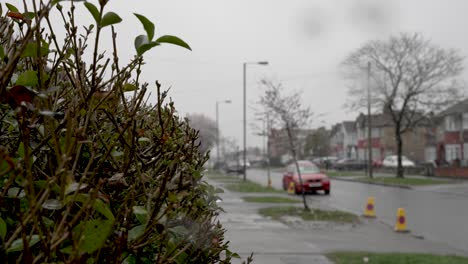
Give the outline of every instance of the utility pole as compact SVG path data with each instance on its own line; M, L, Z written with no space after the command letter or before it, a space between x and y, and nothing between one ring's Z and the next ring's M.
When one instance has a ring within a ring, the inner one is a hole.
M216 105L216 137L217 155L217 165L219 165L220 159L220 152L219 143L220 145L219 138L219 107L219 103L217 100Z
M270 162L270 143L269 139L270 131L270 124L269 115L270 114L266 113L266 118L267 122L266 127L266 134L267 140L266 138L267 143L266 143L267 161L267 171L268 187L271 187L271 181Z
M246 139L247 135L246 120L246 71L247 63L243 63L243 180L245 183L247 176L247 169L246 165L247 157L247 144Z
M371 130L372 132L371 111L371 105L370 84L370 80L371 64L372 63L368 62L367 73L367 104L368 116L367 120L368 130L368 159L368 174L369 178L373 178L372 157L372 137Z

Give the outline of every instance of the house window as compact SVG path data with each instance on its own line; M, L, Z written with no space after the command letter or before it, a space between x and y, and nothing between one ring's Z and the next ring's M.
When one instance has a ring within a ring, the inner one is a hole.
M463 124L462 125L463 129L468 129L468 113L463 113L462 118L463 122L462 120Z
M449 144L445 146L446 154L446 160L450 162L458 158L461 159L461 149L460 145L456 144Z
M455 116L446 116L445 119L445 127L446 131L455 131L457 130L456 119L455 121Z
M382 160L380 148L372 148L372 160L374 161L378 161Z
M466 143L464 144L463 145L463 154L464 160L468 160L468 144Z
M361 160L366 160L366 153L364 149L358 149L358 159Z
M380 129L378 128L372 128L371 134L372 136L372 138L379 138L380 136Z
M432 162L437 159L436 154L436 148L434 147L427 147L425 150L425 160L428 162Z

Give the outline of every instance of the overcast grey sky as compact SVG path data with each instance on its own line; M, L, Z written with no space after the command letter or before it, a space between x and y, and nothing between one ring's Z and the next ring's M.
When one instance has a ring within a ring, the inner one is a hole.
M133 38L145 31L131 12L141 13L151 19L156 24L156 35L171 34L179 36L191 45L193 52L171 46L158 47L145 54L147 64L143 72L144 79L149 82L159 81L166 87L172 87L170 94L182 116L188 113L203 113L215 119L215 104L217 100L231 99L234 103L220 105L220 128L223 135L242 141L242 63L248 61L268 60L270 66L248 66L248 103L253 105L261 93L257 82L263 77L269 77L282 82L290 90L304 90L304 102L310 105L315 113L324 114L322 118L311 123L311 127L331 124L348 119L353 119L358 115L343 108L346 98L346 83L340 74L339 64L345 56L368 40L379 38L384 39L399 32L419 32L443 47L460 49L465 57L468 53L468 35L465 28L468 23L468 0L290 0L286 1L272 0L175 0L171 1L145 0L122 1L112 0L107 9L119 13L125 21L117 26L121 57L124 61L134 55ZM249 129L248 143L260 146L262 141ZM81 7L79 19L84 22L91 21L90 15ZM248 110L249 123L253 120L253 110Z

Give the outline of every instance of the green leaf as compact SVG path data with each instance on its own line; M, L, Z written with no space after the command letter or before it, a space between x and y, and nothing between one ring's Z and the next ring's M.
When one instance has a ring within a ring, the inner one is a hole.
M95 210L113 222L115 219L109 207L100 199L95 199L94 202L93 206ZM75 196L74 195L70 195L65 198L66 203L71 202L76 202L87 203L90 197L88 194L85 194L81 193L76 195L74 200L71 199Z
M155 27L153 23L148 19L144 16L136 13L133 14L139 19L143 26L147 34L149 41L153 41L152 40L154 36Z
M71 246L67 246L67 247L60 249L60 252L64 253L62 254L71 255L73 252L73 247Z
M135 256L133 255L129 255L128 257L124 259L123 264L136 264L137 262L137 260Z
M5 3L5 4L9 10L9 11L14 12L19 12L19 11L14 5L7 3Z
M61 1L64 1L62 0L53 0L52 3L52 5L56 5L57 4Z
M7 250L8 253L22 251L24 247L23 242L24 241L20 238L21 239L16 239L16 240L12 242L11 246ZM32 235L28 242L28 246L31 247L32 247L40 241L40 239L39 235Z
M136 37L134 43L135 48L138 52L138 50L142 45L149 43L148 37L145 35L140 35Z
M111 156L116 158L121 157L125 154L121 151L114 150L111 152Z
M177 264L184 264L188 262L188 254L184 252L182 252L176 257L175 262Z
M7 225L4 220L0 217L0 233L1 239L3 239L4 241L7 231Z
M141 206L133 206L133 212L141 224L146 224L148 212Z
M33 20L31 19L35 18L36 14L33 12L25 12L23 15L29 19Z
M94 204L93 206L96 211L100 213L108 219L114 221L115 219L110 209L102 200L98 199L96 199Z
M106 240L111 233L113 229L113 221L107 220L89 220L81 223L72 229L75 236L79 234L79 245L78 247L81 252L85 252L90 254L99 249L102 248L106 241Z
M37 43L35 42L30 42L32 43L28 43L26 47L23 51L21 55L21 58L30 57L37 57L37 48L38 50ZM42 46L40 48L40 56L46 56L49 52L49 44L43 40L42 42Z
M147 51L153 48L154 47L159 46L160 44L156 42L152 42L150 43L144 44L140 46L137 50L138 55L140 56L142 55Z
M17 155L18 157L23 158L24 158L25 153L24 152L24 146L23 142L20 142L19 147L18 145Z
M0 46L0 59L3 60L3 59L6 55L4 51L4 50L3 46Z
M63 203L60 201L56 199L49 199L43 202L45 203L42 204L42 208L49 210L59 210L63 208Z
M139 225L134 227L128 232L128 241L130 242L134 240L143 234L144 230L145 230L145 226L143 225Z
M151 142L152 141L148 138L146 137L142 137L138 139L138 142L141 143Z
M103 17L100 24L102 28L110 25L120 23L122 20L116 13L112 12L107 12Z
M16 80L16 85L31 86L29 87L36 86L38 83L38 79L36 71L32 70L31 70L24 72L18 76L17 82Z
M159 43L155 42L149 42L148 37L145 35L140 35L135 38L135 47L138 55L140 56L144 54L147 51L156 46L160 45Z
M137 86L133 84L127 83L125 85L124 83L123 90L125 92L133 91L137 90Z
M101 20L99 11L96 6L91 3L87 2L84 3L85 6L92 15L96 22L96 24L100 24L100 22Z
M158 43L167 43L183 47L189 50L191 50L191 47L185 42L181 39L175 36L167 35L163 36L162 36L155 41Z

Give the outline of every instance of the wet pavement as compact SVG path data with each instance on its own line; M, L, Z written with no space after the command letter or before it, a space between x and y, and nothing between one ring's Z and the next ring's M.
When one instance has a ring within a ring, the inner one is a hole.
M287 197L287 194L245 194L226 191L220 194L222 200L220 204L226 212L220 215L219 220L227 230L226 239L230 241L231 249L241 255L244 261L253 251L254 255L254 263L322 263L327 264L332 263L323 255L329 252L336 251L361 251L384 252L413 252L443 254L467 255L466 253L448 245L432 240L420 239L411 234L396 233L387 225L383 223L378 219L369 219L361 218L358 224L332 224L328 222L309 222L293 217L287 217L281 222L266 218L257 213L260 208L275 205L273 204L247 203L242 200L242 196L263 195L267 196L276 195ZM341 197L334 193L330 197L322 196L309 196L309 204L312 208L333 209L328 203ZM224 183L208 181L222 188ZM256 179L250 170L249 174L252 180ZM260 172L257 179L262 180ZM278 187L278 180L273 183Z
M458 182L454 184L448 184L433 186L416 187L412 190L336 180L332 180L331 196L309 194L308 201L323 204L339 209L359 214L363 212L366 201L369 196L375 196L376 213L378 220L390 226L394 225L396 218L396 212L399 207L405 208L407 215L407 225L413 235L424 238L424 240L443 244L450 248L456 249L468 255L468 182ZM262 170L253 170L248 170L248 179L264 184L266 183L266 172ZM282 174L274 171L271 175L273 187L282 188Z

